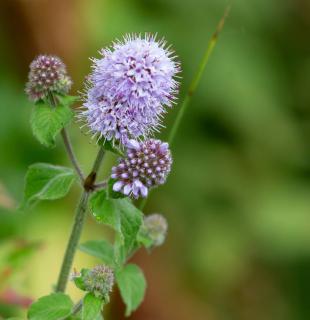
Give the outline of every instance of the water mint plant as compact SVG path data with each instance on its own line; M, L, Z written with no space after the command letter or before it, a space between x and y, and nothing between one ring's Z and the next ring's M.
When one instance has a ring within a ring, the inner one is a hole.
M19 209L26 210L43 200L54 200L64 197L74 183L78 183L82 190L60 270L52 292L34 302L28 310L28 320L98 320L103 319L102 312L105 306L110 300L110 293L117 287L126 307L125 315L129 316L143 301L147 285L145 277L140 267L133 263L129 262L135 253L142 248L152 249L163 244L166 238L168 226L166 219L161 214L144 215L145 202L150 190L165 183L172 168L172 158L170 146L178 128L186 107L197 86L203 70L214 47L219 32L223 26L223 20L210 42L201 66L192 83L170 132L169 143L156 139L153 135L162 128L162 119L168 108L175 103L178 90L178 83L176 77L180 70L180 65L172 51L168 49L165 42L151 35L126 35L122 41L115 41L111 46L101 50L101 58L92 60L93 64L82 99L68 95L72 82L61 59L55 56L40 55L30 65L29 80L26 85L26 92L29 98L34 104L31 119L31 126L34 135L40 143L49 148L54 147L60 135L73 168L68 168L54 164L38 163L31 165L26 175L24 198ZM81 119L97 139L98 151L90 171L86 175L81 169L69 137L67 127L75 117ZM112 242L104 238L80 243L80 237L84 227L86 216L89 211L96 221L111 228L115 235ZM80 268L80 272L75 271L73 263L77 249L98 259L101 263L90 269ZM118 158L105 180L97 182L97 178L106 152L113 152ZM70 278L81 292L82 298L74 303L65 292ZM78 100L83 101L79 108L71 108ZM136 200L144 197L142 202Z

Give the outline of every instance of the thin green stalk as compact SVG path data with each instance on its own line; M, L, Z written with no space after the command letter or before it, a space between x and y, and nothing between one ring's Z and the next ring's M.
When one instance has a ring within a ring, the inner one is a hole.
M83 299L79 300L77 304L73 307L72 314L72 315L76 315L82 308L83 304Z
M225 21L228 15L230 10L230 6L228 6L225 11L223 16L219 22L216 29L208 43L207 48L202 59L200 64L190 84L189 88L180 108L175 121L169 134L168 141L171 147L174 140L184 115L193 95L195 93L210 57L217 43L219 35L222 30L224 26ZM143 199L140 203L139 210L143 210L149 198L149 197Z
M91 172L85 181L84 186L84 190L82 194L80 202L77 208L76 213L75 219L67 246L67 247L62 264L56 288L56 292L63 292L65 291L69 276L72 266L75 254L79 241L83 227L86 216L87 210L87 205L90 193L92 192L96 177L98 171L102 162L104 155L104 151L102 147L100 147Z
M72 230L68 243L61 269L58 280L56 288L56 292L63 292L65 291L69 276L75 254L82 230L86 215L87 209L87 204L89 196L89 191L84 191L81 198L80 202L77 208L76 213L74 224Z
M210 57L217 43L219 35L222 30L224 26L225 21L228 15L230 10L230 5L226 9L224 14L217 26L216 30L213 34L208 44L202 60L192 80L187 93L183 102L180 108L175 121L169 135L168 141L170 145L173 143L181 122L184 116L186 110L190 102L192 97L196 90L203 74Z
M92 168L92 172L97 173L98 170L102 162L105 152L105 151L101 145L96 158Z
M69 158L80 180L81 184L85 183L84 182L84 176L76 157L68 134L66 128L61 129L61 135ZM53 108L57 108L57 100L55 96L52 92L49 92L49 95L48 95L50 103Z

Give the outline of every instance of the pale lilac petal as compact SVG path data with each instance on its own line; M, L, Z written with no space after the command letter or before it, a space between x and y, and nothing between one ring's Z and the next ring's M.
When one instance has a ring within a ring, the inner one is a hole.
M162 143L159 148L159 150L161 154L165 154L169 148L169 147L168 143Z
M116 181L118 182L114 183L113 187L113 191L118 192L121 190L124 184L123 181Z
M138 151L140 150L140 146L139 142L133 139L129 139L131 140L128 140L126 147L130 149L134 149L134 150Z
M148 188L147 187L143 185L140 189L142 197L146 198L148 194Z
M124 193L125 195L129 195L132 190L132 188L131 184L126 184L128 185L125 185L124 189Z

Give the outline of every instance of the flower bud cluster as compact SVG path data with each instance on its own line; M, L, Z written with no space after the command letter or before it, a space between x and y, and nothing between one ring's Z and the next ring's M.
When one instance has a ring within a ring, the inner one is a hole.
M85 290L91 292L95 295L103 298L109 295L109 294L112 290L112 289L114 282L114 275L112 269L106 266L102 265L98 265L92 269L87 272L84 277L83 280L85 286Z
M127 144L127 152L125 158L120 158L118 165L112 168L112 173L111 178L116 180L113 186L114 191L123 193L125 196L131 195L135 198L146 197L150 188L155 187L164 183L171 169L172 159L168 143L162 142L159 140L152 139L139 142L135 140L129 140Z
M168 224L166 219L163 215L155 213L147 216L144 218L143 233L152 241L152 245L155 246L159 246L163 244L165 240L167 233L168 228Z
M109 294L112 290L114 283L114 275L113 271L110 267L103 265L99 265L91 269L82 269L81 272L74 272L71 276L71 280L75 283L77 287L85 291L91 292L96 296L108 301L109 297Z
M70 90L72 83L71 79L67 74L65 65L63 63L59 58L55 56L43 55L39 55L36 59L32 61L25 90L30 100L37 101L46 97L49 92L53 92L62 94L66 94Z

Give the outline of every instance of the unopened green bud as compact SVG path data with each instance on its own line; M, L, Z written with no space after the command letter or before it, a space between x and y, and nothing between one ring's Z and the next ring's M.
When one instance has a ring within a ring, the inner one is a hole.
M144 218L144 222L143 231L144 235L148 237L152 242L152 246L159 246L163 244L167 235L168 225L166 218L160 214L155 213Z
M114 282L114 276L113 271L110 267L103 265L99 265L91 269L82 269L81 273L76 273L72 275L72 280L75 282L76 286L85 291L93 293L94 295L103 299L107 302L109 299L109 294L112 290Z

